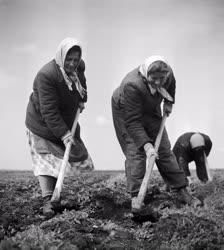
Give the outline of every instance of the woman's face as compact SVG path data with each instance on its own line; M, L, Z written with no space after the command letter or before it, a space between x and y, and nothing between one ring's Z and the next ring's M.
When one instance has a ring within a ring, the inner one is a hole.
M73 51L69 52L66 56L64 63L64 69L65 71L68 75L74 72L77 67L80 60L80 52L76 51Z
M148 81L151 85L155 87L159 87L163 86L164 83L166 78L166 74L162 73L158 73L154 72L156 73L150 73L148 76Z

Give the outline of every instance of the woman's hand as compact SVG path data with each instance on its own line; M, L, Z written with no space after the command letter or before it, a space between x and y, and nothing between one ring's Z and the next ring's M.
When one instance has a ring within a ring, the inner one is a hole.
M163 116L164 114L168 116L169 116L172 111L172 108L173 104L169 102L167 102L165 101L163 105Z
M151 143L146 143L144 146L144 148L146 155L148 159L152 156L156 156L154 157L158 158L158 155L156 151L155 150L155 149Z
M71 131L69 131L61 138L65 146L65 148L70 141L72 144L75 144L74 140L72 136Z
M84 102L81 102L79 103L80 113L85 109L85 105Z

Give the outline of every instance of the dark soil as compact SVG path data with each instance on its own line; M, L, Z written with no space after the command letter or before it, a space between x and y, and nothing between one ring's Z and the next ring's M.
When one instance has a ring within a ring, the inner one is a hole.
M191 187L195 196L205 202L203 207L195 208L179 204L170 194L165 191L164 184L157 171L154 171L151 182L146 209L146 216L143 220L134 217L130 212L130 198L126 191L126 180L123 172L107 171L96 171L65 179L62 194L62 207L56 211L56 215L52 218L45 218L42 213L42 198L37 179L32 172L18 171L0 171L0 249L48 250L65 249L65 250L78 249L157 249L165 250L224 249L224 170L215 170L213 182L202 185L196 179Z

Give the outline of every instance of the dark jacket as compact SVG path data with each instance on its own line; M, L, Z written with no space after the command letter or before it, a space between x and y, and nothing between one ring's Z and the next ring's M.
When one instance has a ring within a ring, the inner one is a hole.
M80 101L87 102L87 97L86 95L83 100L76 89L75 84L72 85L73 91L70 91L64 80L63 76L58 65L56 63L54 59L48 63L42 67L35 78L33 85L33 92L30 97L27 109L26 116L26 121L25 121L27 128L37 135L53 142L61 142L61 137L69 130L71 130L73 123L78 107ZM85 64L82 59L78 68L78 76L83 87L86 89L86 79L84 74L85 68ZM79 132L80 128L78 125L76 132L76 137L79 137Z
M163 97L157 92L156 94L152 95L148 85L139 72L138 67L125 76L120 86L114 91L113 95L113 99L117 104L124 112L124 120L125 126L129 134L133 139L137 147L140 148L147 142L154 142L158 133L162 117L161 113L161 109L160 105L163 99ZM166 88L168 93L175 99L175 79L173 73L172 73L167 80L164 87Z
M189 163L195 160L194 157L193 151L192 151L190 143L190 139L193 134L196 134L193 132L189 132L185 133L178 138L173 148L173 152L178 160L180 156L181 157L188 163ZM209 136L206 135L202 133L200 133L203 137L205 142L205 146L204 149L206 156L208 156L212 147L212 142Z

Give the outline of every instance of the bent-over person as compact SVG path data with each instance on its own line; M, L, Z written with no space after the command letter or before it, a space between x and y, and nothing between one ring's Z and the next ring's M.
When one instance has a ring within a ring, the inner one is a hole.
M193 161L195 162L196 168L196 173L198 178L201 182L206 183L209 179L209 167L207 159L212 147L212 142L209 136L205 134L197 132L187 132L183 134L177 139L177 140L173 148L173 151L177 159L179 165L184 171L188 179L190 185L192 182L191 174L189 168L189 163Z
M144 63L127 74L118 88L113 92L112 101L112 108L113 120L117 138L125 157L125 170L127 181L127 188L132 198L132 204L138 194L146 169L146 157L150 158L152 154L156 155L154 144L159 130L162 119L161 103L163 102L163 112L169 115L172 110L172 106L175 101L175 95L176 81L172 70L170 66L164 58L160 56L152 56L146 59ZM173 193L182 201L189 204L195 204L200 202L188 193L186 187L188 183L183 170L178 165L176 158L171 150L171 146L166 129L164 129L158 153L158 157L156 160L156 164L161 175L164 180L172 189Z

